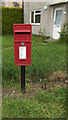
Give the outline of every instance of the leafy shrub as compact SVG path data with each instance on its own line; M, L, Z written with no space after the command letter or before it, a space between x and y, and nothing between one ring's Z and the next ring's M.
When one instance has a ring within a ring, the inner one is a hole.
M23 12L22 8L14 8L2 7L2 34L4 35L9 34L13 34L13 24L16 24L23 23L23 14L22 10Z
M68 44L67 35L68 37L67 28L67 24L65 23L61 32L60 33L60 39L59 40L63 42L67 42Z
M45 70L42 70L43 66L39 65L41 66L32 65L30 68L30 74L29 75L30 79L32 82L36 82L40 81L40 80L45 78Z
M46 30L44 28L42 33L42 28L41 30L40 28L39 33L40 38L41 36L42 42L46 43L48 42L45 40L50 38L50 36L45 36L45 34Z

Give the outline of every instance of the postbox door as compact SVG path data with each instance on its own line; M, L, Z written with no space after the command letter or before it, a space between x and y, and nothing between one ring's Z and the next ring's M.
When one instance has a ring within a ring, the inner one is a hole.
M23 45L19 42L20 43L14 43L14 47L15 55L15 65L22 65L23 63L24 67L26 65L30 65L31 63L31 42L27 42L23 44L25 45Z

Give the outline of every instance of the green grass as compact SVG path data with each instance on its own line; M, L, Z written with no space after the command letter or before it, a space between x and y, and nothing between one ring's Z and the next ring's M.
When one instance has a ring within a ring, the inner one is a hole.
M40 78L43 79L46 77L47 77L53 72L58 71L60 70L65 71L66 67L66 44L62 43L62 44L59 42L51 42L43 44L43 42L42 37L34 35L32 37L32 51L31 64L30 66L26 66L26 78L30 78L32 81L36 81L40 79ZM2 37L2 46L3 44L2 49L3 47L2 52L3 64L2 69L3 77L3 81L5 81L15 79L13 80L18 81L20 78L20 66L15 66L14 63L14 45L13 36L11 36L7 35Z
M35 91L35 95L30 98L23 98L23 96L21 100L20 95L22 96L22 93L18 94L15 98L15 96L11 94L8 98L8 96L3 97L2 112L3 118L65 118L66 116L66 87L62 86L63 87L55 88L51 88L51 92L41 90L38 92L39 91ZM47 77L52 73L60 70L65 71L66 69L66 44L59 42L51 42L43 44L43 40L42 37L38 36L32 35L32 55L31 60L32 62L30 66L26 66L26 78L30 78L34 82L39 80L40 78L43 79ZM14 87L16 91L17 90L20 89L20 84L17 84L16 81L20 81L21 73L20 74L21 68L20 66L15 66L14 63L14 45L13 36L11 36L7 35L2 37L2 55L3 63L2 68L2 72L3 86L5 90L10 84L10 87ZM32 86L28 85L27 81L26 84L26 91L29 92L29 91ZM6 80L6 85L5 83Z
M50 93L47 91L40 91L35 93L35 96L31 97L33 98L24 99L26 98L20 99L19 94L15 99L14 96L6 97L4 97L3 101L3 105L2 114L3 118L65 118L66 116L66 87L63 87L63 86L59 88L52 88L51 92Z
M13 39L13 35L5 35L3 36L2 37L2 45L3 49L5 45L5 47L12 46L14 45Z
M4 36L2 38L2 57L3 61L2 64L3 62L2 71L3 74L2 74L4 82L6 79L7 81L10 80L15 79L16 81L19 80L20 68L20 66L15 66L14 63L14 47L13 36L11 35L9 36L10 35Z

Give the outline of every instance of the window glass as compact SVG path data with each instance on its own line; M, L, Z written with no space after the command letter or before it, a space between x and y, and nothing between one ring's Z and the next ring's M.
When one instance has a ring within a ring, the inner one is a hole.
M35 13L41 13L41 11L35 11Z
M4 6L4 2L2 2L2 6Z
M35 11L32 11L31 14L31 23L40 23L41 19L41 11L39 10Z
M36 15L35 18L35 23L40 23L40 21L41 15L39 14L40 15Z
M56 17L55 24L57 25L61 25L62 19L62 10L56 10Z
M31 23L34 23L34 12L31 12Z
M16 7L19 7L19 4L17 2L13 4L15 8Z

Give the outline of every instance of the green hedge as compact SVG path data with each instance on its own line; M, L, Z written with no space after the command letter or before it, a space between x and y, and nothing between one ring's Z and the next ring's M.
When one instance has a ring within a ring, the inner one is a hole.
M23 12L22 8L14 8L2 7L2 34L4 35L9 34L13 34L13 24L18 24L22 23L23 25Z

